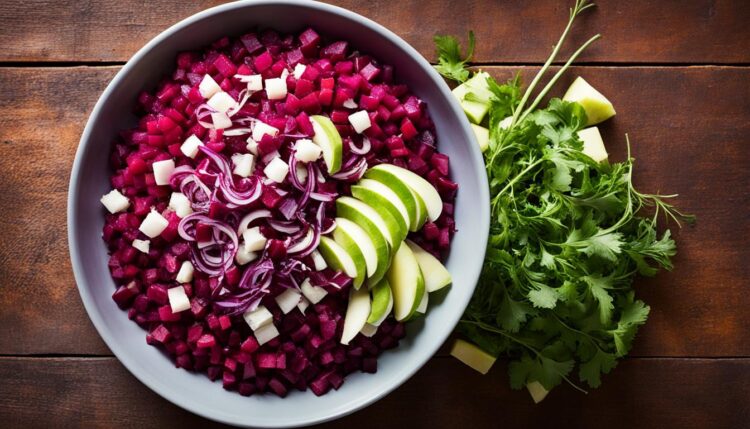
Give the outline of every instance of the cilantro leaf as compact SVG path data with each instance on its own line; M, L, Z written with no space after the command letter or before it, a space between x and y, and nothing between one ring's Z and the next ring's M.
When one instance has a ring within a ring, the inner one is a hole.
M609 373L617 364L616 357L612 354L598 349L591 359L585 362L581 363L579 370L579 378L593 388L598 388L601 384L601 374Z
M465 64L472 58L475 45L475 36L470 30L468 38L468 47L466 57L462 59L458 41L452 36L445 36L437 35L433 38L437 48L438 59L438 63L435 67L437 71L447 78L459 82L465 82L469 76L469 71L465 68Z

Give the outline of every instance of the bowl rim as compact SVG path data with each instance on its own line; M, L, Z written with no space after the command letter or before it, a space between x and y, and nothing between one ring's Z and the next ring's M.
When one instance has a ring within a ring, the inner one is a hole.
M324 12L337 15L363 26L389 40L413 58L446 99L451 99L450 90L433 66L413 47L390 30L370 19L344 8L316 1L302 0L241 0L206 9L190 16L169 27L153 38L134 54L112 79L98 99L88 119L77 148L70 176L67 205L67 220L69 251L76 285L87 313L99 335L115 356L139 381L163 398L183 409L208 419L231 425L247 425L207 408L195 407L185 403L184 397L172 393L164 388L162 382L144 377L136 367L135 360L115 338L105 324L93 297L89 294L81 256L76 219L80 213L75 203L81 198L78 192L84 153L91 144L91 133L104 105L120 82L148 52L171 37L176 32L196 22L224 12L258 6L290 6L307 8L312 12ZM347 409L336 409L318 418L299 419L291 423L264 423L264 427L296 427L322 423L343 417L372 404L402 385L429 361L445 340L432 344L430 352L419 359L392 384L387 385ZM484 259L489 232L489 188L483 185L479 190L480 198L479 204L480 236L472 237L480 245L477 255ZM449 103L452 114L459 118L462 132L470 142L474 138L469 122L458 103ZM481 265L471 277L466 279L471 288L461 305L464 309L468 304L480 274ZM473 146L469 151L475 165L485 165L479 146ZM457 312L453 318L444 320L449 325L455 327L462 313ZM487 182L485 169L474 173L479 175L482 183Z

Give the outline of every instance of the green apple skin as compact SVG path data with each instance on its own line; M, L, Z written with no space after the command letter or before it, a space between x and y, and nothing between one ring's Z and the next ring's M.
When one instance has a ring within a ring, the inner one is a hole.
M385 258L378 258L377 270L370 278L370 284L374 284L375 281L382 278L388 269L391 257L391 248L384 235L376 224L364 214L356 209L357 208L349 203L352 198L348 197L339 197L336 202L337 216L350 220L362 228L371 239L374 246L378 252L385 252Z
M338 271L342 271L348 276L352 278L354 282L355 288L359 288L364 280L364 276L360 274L356 264L349 253L340 245L331 238L322 236L318 248L318 250L325 260L329 267Z
M423 249L415 243L410 240L406 240L406 243L412 251L419 265L424 278L426 290L431 293L446 287L452 283L452 278L449 272L441 262L431 254Z
M389 187L399 198L405 206L410 217L409 230L413 232L418 231L425 223L427 214L424 202L411 190L407 184L400 180L397 176L386 170L370 168L363 177L370 179L375 180Z
M470 79L458 86L452 91L453 95L457 98L462 108L470 121L476 124L480 124L490 108L490 99L492 94L487 83L488 73L484 72L478 72ZM470 100L465 99L468 93L473 94L474 99Z
M371 312L367 320L368 323L374 326L379 326L387 317L391 313L393 306L393 297L390 285L386 279L383 279L370 289L372 297L371 308Z
M376 271L379 261L385 261L389 258L387 247L380 248L376 248L369 235L360 226L348 219L337 217L335 220L336 224L336 228L333 233L334 239L338 242L354 243L358 247L364 257L366 270L368 278L372 278Z
M399 321L403 321L409 319L415 312L418 307L424 292L424 280L416 260L412 252L408 246L401 246L396 253L386 276L391 287L394 299L394 317Z
M356 185L350 187L353 196L376 210L387 223L394 223L398 230L395 237L398 242L403 241L408 233L408 226L405 222L401 214L392 202L382 195L373 190Z
M315 133L312 139L314 143L321 147L323 154L323 158L329 174L334 174L340 170L342 164L343 148L343 143L340 135L332 122L328 117L313 114L310 118Z
M563 101L578 102L584 109L587 116L587 125L590 126L600 123L616 115L616 113L612 103L603 95L581 77L579 75L568 89L563 97Z
M359 289L367 276L367 267L365 257L360 247L352 237L343 230L337 227L332 234L334 240L350 257L356 268L356 277L354 278L353 285L355 289ZM322 253L325 259L326 255Z
M389 173L407 186L423 201L427 211L427 217L434 222L441 214L443 207L443 202L437 190L426 180L410 170L390 164L380 164L367 171L383 171ZM368 177L366 172L365 177Z

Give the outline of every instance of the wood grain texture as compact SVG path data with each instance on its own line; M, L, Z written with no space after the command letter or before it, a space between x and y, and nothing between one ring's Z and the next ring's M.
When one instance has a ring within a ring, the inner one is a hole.
M589 50L581 60L594 62L723 63L750 63L750 32L745 30L750 17L750 2L734 0L691 0L633 1L599 0L597 9L582 19L571 40L571 44L580 43L596 31L604 32L606 37ZM0 61L125 61L151 38L178 21L206 8L222 3L216 0L167 0L158 2L89 0L28 0L0 8L0 43L4 48L0 56ZM542 62L563 28L571 1L543 0L528 2L505 0L469 0L458 3L448 0L434 0L427 5L421 0L402 0L395 5L386 1L335 0L331 2L364 15L382 24L401 36L429 58L434 59L432 37L436 34L454 34L463 37L472 29L479 39L475 60L482 63L495 62L507 63Z
M608 94L620 113L602 127L613 159L623 159L625 152L624 133L629 133L637 163L636 182L644 191L679 193L678 206L699 217L697 225L675 230L679 250L674 273L661 273L656 279L638 280L639 295L652 306L651 320L641 332L632 353L636 356L750 356L750 316L746 309L750 303L745 284L750 275L746 235L738 231L750 231L750 220L746 208L750 201L750 176L746 172L750 157L746 148L750 143L750 86L750 69L731 67L634 67L628 68L588 67L572 69L568 81L579 73ZM0 241L0 329L0 354L64 353L81 354L109 354L90 324L78 297L69 263L64 219L69 171L80 134L95 100L118 68L79 68L68 69L50 68L0 68L0 105L6 113L0 121L0 224L6 238ZM499 78L509 77L515 68L493 67L488 69ZM524 69L524 77L533 70Z
M565 387L554 390L542 404L535 406L525 392L512 391L507 386L504 363L500 363L485 377L452 359L438 358L431 361L409 381L382 400L365 409L319 428L479 428L504 427L565 428L736 428L745 427L750 415L750 360L664 359L627 359L606 379L603 387L585 395ZM225 426L194 416L161 398L140 383L113 358L80 359L76 358L50 358L36 359L0 358L0 419L5 427L105 428L118 427L159 428L169 427L192 428L216 428ZM222 389L215 382L209 389Z

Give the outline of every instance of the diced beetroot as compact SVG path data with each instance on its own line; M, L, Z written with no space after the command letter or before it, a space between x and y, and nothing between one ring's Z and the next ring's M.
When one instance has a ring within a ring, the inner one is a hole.
M273 58L270 52L266 51L255 57L253 63L255 68L258 72L262 72L266 70L272 66L273 62Z
M154 329L150 333L153 340L159 343L164 344L171 339L171 334L167 328L161 324Z
M161 305L167 304L168 300L167 289L162 285L156 284L152 284L147 290L147 295L150 300L155 303Z
M348 43L345 41L337 41L323 48L320 53L322 57L326 58L332 61L339 61L345 58L348 46Z
M299 40L301 44L301 49L303 53L307 56L314 56L317 52L317 47L320 41L320 37L312 28L308 28L299 35Z
M380 69L375 66L371 63L369 63L362 69L358 72L364 77L365 80L369 81L373 81L380 73Z
M430 159L430 163L440 174L444 176L448 176L449 172L449 157L444 154L438 153L434 153Z
M168 322L175 322L180 321L181 317L180 313L173 313L169 305L159 307L158 312L161 321Z
M259 353L256 355L256 359L255 363L258 368L267 369L271 369L276 368L277 362L277 358L276 354L272 353Z
M270 258L274 260L279 260L285 257L287 253L287 249L284 240L274 239L270 239L272 240L268 240L267 253Z
M243 44L249 54L253 54L264 47L262 45L257 37L254 33L250 33L242 36L240 38L241 43Z
M232 388L236 382L236 377L233 373L228 371L224 371L223 373L222 380L222 384L224 389L228 389L228 390Z
M203 334L198 340L196 344L198 348L210 348L214 346L216 344L214 336L210 334Z
M366 373L376 373L377 371L377 360L378 359L370 357L372 358L364 358L362 361L362 371Z
M240 347L244 352L249 353L253 353L259 348L259 344L254 336L248 336L246 340L244 341Z

